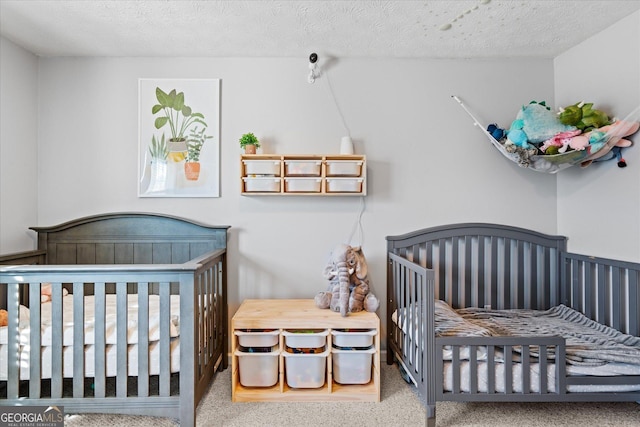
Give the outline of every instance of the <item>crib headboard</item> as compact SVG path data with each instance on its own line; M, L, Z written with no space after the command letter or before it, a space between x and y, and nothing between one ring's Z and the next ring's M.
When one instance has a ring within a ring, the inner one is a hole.
M217 249L226 249L228 226L213 226L178 217L155 213L124 212L126 213L110 213L84 217L50 227L31 227L37 234L38 250L0 256L0 264L21 265L29 264L60 265L70 265L87 264L93 265L110 264L181 264ZM6 308L6 289L0 284L0 308ZM28 292L26 288L21 294L21 303L28 305ZM108 285L108 293L115 289L114 285ZM172 293L178 284L172 284ZM64 285L71 291L70 285Z
M38 249L46 252L45 264L175 264L182 263L215 249L226 248L228 226L212 226L198 223L187 219L157 213L110 213L81 218L51 227L31 227L38 235Z
M403 235L386 237L388 250L429 269L435 269L435 286L436 298L445 300L455 307L489 307L499 309L519 308L546 309L561 302L560 278L561 272L561 254L566 251L566 237L549 235L513 226L485 223L462 223L424 229ZM510 283L521 283L512 288Z

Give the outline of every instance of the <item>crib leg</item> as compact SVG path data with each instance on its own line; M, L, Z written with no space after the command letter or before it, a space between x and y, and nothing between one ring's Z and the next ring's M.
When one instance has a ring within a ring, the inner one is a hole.
M436 427L436 409L435 405L427 405L426 408L426 415L425 426L428 427Z

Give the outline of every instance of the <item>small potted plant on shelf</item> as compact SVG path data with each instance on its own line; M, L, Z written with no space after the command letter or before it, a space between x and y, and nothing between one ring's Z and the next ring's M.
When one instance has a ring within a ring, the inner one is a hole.
M260 144L256 136L252 133L247 133L243 135L239 138L240 146L245 150L245 154L256 154L256 149L260 147Z
M198 180L200 171L200 164L199 159L202 148L207 139L214 138L205 134L206 127L199 131L196 125L195 129L192 129L188 139L186 143L187 147L187 153L185 157L185 164L184 166L186 179L193 181Z
M203 114L192 111L191 107L185 105L184 92L178 92L174 89L167 93L158 87L156 87L156 96L158 103L152 107L152 114L163 114L156 118L154 124L156 129L160 129L168 124L170 129L170 136L168 140L169 153L169 157L172 161L177 162L184 160L187 153L187 149L186 145L187 139L186 134L194 124L200 124L206 128L207 126Z

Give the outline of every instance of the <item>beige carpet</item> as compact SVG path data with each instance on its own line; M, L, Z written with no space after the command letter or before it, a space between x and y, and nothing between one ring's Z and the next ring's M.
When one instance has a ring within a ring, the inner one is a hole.
M277 402L231 403L230 368L215 377L210 389L198 407L197 426L223 427L324 427L425 426L425 412L413 388L402 380L397 367L383 364L381 371L381 403L285 403ZM498 403L465 403L439 402L437 406L437 427L457 426L502 427L525 426L529 427L568 426L591 427L640 427L640 403L540 403L534 404ZM177 422L171 419L139 416L119 416L95 414L68 415L65 420L65 426L152 427L177 426Z

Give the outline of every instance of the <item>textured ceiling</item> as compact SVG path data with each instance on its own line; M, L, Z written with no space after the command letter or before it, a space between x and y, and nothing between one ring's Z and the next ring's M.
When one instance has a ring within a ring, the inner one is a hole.
M640 0L571 1L567 0L520 1L514 0L398 1L205 1L168 0L134 1L0 0L0 35L40 56L286 57L307 56L311 52L338 57L477 58L518 57L553 57L640 9Z

